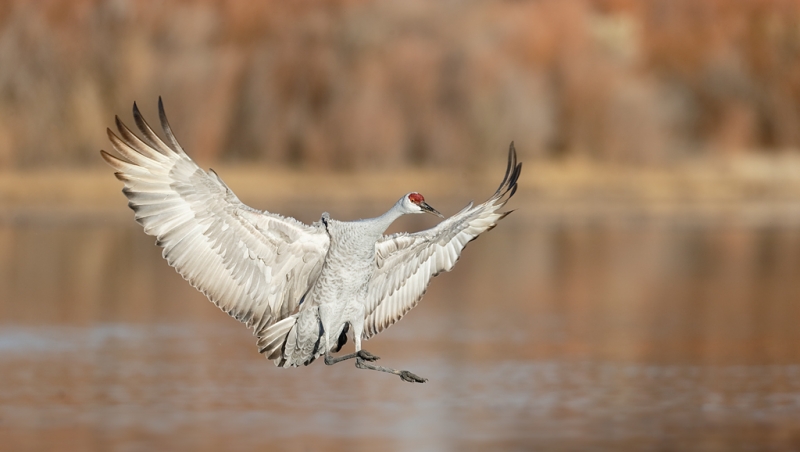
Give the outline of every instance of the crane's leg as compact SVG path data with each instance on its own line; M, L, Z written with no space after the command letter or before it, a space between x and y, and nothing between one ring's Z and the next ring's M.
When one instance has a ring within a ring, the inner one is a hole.
M366 369L379 371L389 373L400 376L401 379L405 381L419 383L423 383L428 380L405 370L398 370L373 364L367 361L375 361L373 360L367 360L360 356L356 356L356 367L360 369ZM353 322L353 330L356 353L364 352L361 348L361 338L363 330L363 322Z
M336 357L332 356L329 352L326 352L325 359L325 365L332 365L337 363L343 361L354 358L361 359L367 361L375 361L381 358L364 350L360 350L357 352L353 353Z
M428 380L418 376L408 371L402 370L398 370L372 364L370 362L378 360L378 357L364 350L361 350L361 328L354 328L354 333L356 352L346 355L335 357L330 354L329 339L327 332L325 334L326 347L325 360L325 365L332 365L342 361L354 358L356 359L356 368L363 369L375 370L389 373L400 376L404 381L422 383Z
M356 368L363 369L375 370L389 373L400 376L402 380L410 382L423 383L427 381L427 379L405 370L398 370L372 364L358 357L356 359Z
M404 381L422 383L428 380L418 376L408 371L389 368L372 364L370 363L380 358L366 351L361 349L361 341L363 330L363 326L364 312L363 305L355 304L351 308L348 322L353 329L353 334L355 346L355 352L350 354L337 357L332 356L330 351L334 348L330 337L329 328L324 328L327 316L326 305L320 306L320 317L323 324L325 347L325 365L332 365L342 361L354 358L356 359L356 368L363 369L375 370L400 376Z
M331 345L326 347L325 360L326 365L332 365L342 361L354 358L359 358L368 361L375 361L381 358L361 349L360 348L360 336L356 341L356 352L338 357L334 357L330 352L332 349ZM328 334L326 330L325 337L326 344L330 344Z
M349 359L356 358L368 361L375 361L380 358L360 348L361 333L363 330L364 306L360 303L352 303L345 308L347 322L353 330L355 341L355 353L335 357L331 355L331 351L334 347L329 336L329 329L325 323L325 320L334 314L330 312L331 305L324 305L320 306L320 318L323 323L324 335L326 346L325 361L326 365L332 365Z

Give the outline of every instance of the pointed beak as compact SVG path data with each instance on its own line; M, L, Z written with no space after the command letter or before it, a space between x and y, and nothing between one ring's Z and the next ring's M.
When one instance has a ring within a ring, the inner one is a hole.
M425 202L424 201L419 204L419 205L423 210L425 212L430 213L437 216L441 218L445 218L442 214L432 207Z

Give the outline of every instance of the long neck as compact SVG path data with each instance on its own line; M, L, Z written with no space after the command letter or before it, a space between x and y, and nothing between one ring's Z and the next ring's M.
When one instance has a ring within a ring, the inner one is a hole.
M383 234L388 227L398 218L404 214L398 202L394 206L381 216L366 220L367 221L372 222L375 226L375 230L379 235Z

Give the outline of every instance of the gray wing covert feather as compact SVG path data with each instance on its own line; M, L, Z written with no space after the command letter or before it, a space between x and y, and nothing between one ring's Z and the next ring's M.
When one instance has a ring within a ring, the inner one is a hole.
M147 234L157 237L157 244L163 248L163 256L180 274L225 312L242 322L257 333L286 317L296 310L303 295L319 273L328 245L328 234L320 227L308 226L296 220L267 212L261 212L244 205L214 172L208 173L197 166L180 147L170 128L159 99L160 120L169 145L160 139L145 121L134 103L134 118L143 138L139 138L117 119L118 136L109 130L109 138L122 159L101 151L103 157L116 171L116 177L125 183L124 192L135 215Z

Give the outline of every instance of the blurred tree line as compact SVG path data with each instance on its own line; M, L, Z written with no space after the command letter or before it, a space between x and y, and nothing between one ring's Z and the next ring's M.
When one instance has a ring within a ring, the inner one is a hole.
M256 2L211 0L165 2L124 0L35 1L9 0L0 4L0 169L101 165L96 150L109 147L103 132L117 114L130 123L130 106L135 99L152 124L156 121L156 98L162 94L174 129L189 152L203 161L254 162L300 167L355 168L456 164L478 167L488 158L501 159L508 142L515 139L526 158L560 158L576 156L627 163L662 164L688 156L751 152L796 152L800 143L800 2L785 0L646 0L430 1L305 0Z

